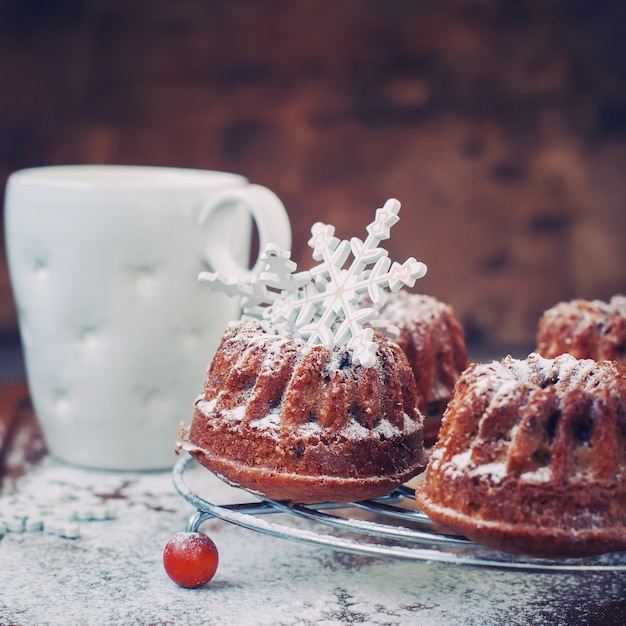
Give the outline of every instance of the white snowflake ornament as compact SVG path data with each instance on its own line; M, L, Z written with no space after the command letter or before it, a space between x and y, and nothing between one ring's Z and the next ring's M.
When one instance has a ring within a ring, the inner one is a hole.
M230 296L242 296L241 305L244 316L259 319L266 318L265 310L286 294L298 290L310 281L310 276L308 272L294 273L297 266L290 258L290 252L282 250L278 245L270 243L265 248L260 257L265 263L263 270L253 280L246 280L216 272L203 272L199 274L199 281L208 283L213 290L222 292Z
M375 308L361 306L366 294L374 305L379 303L385 287L395 293L405 286L412 287L418 279L426 274L427 266L411 257L401 264L391 261L386 250L379 247L380 241L390 238L390 229L399 219L400 202L390 198L382 208L377 209L375 219L366 229L368 234L364 242L354 236L350 241L336 239L334 226L315 222L308 245L313 249L312 258L320 263L307 272L294 273L297 265L290 259L290 254L273 245L267 246L262 257L265 261L264 271L250 281L231 278L215 273L202 272L199 277L214 289L232 295L241 295L243 316L269 320L277 324L287 324L293 332L307 338L310 345L324 345L330 348L345 346L352 351L352 360L368 368L375 363L376 343L372 340L378 312ZM345 266L351 254L353 259Z

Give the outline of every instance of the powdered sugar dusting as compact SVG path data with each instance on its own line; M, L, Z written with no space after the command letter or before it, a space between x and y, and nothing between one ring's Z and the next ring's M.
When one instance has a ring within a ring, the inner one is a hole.
M619 315L626 318L626 296L620 295L616 295L611 298L610 303L611 308Z
M200 413L206 416L210 415L214 408L216 404L217 400L216 398L208 401L203 399L204 398L200 398L196 400L196 407Z
M597 369L597 362L591 359L578 359L569 354L563 354L553 359L544 358L537 353L532 353L524 360L507 357L503 362L519 383L529 383L543 388L546 383L554 384L558 392L565 393L571 388L580 385L585 389L587 380Z
M468 449L467 451L454 455L446 465L444 471L450 478L454 479L465 475L471 466L471 450Z
M549 482L553 480L553 474L551 468L548 466L543 466L531 472L525 472L520 475L520 481L530 483L540 483Z
M275 431L277 434L280 429L281 422L279 409L273 409L262 418L250 421L249 425L252 429L271 432ZM311 423L311 427L316 427L317 430L322 430L318 423Z
M295 353L295 365L290 373L291 379L299 377L299 369L308 359L313 351L320 352L319 346L310 346L303 337L296 335L285 337L278 332L274 325L266 321L253 320L230 325L230 335L222 343L219 351L226 352L227 361L234 362L233 368L245 378L249 373L251 357L255 365L250 380L258 377L266 384L272 385L271 375L283 366L286 352ZM225 384L225 389L211 390L210 395L216 394L208 400L202 395L196 399L197 412L210 420L219 419L235 427L244 423L251 429L277 439L282 437L286 419L292 428L297 430L297 436L318 436L324 429L317 419L308 419L302 423L292 424L290 416L283 416L284 407L280 401L268 409L268 413L260 417L247 415L249 404L245 396L240 404L231 408L224 408L229 402L222 400L230 394L229 386ZM368 408L367 422L372 417L373 427L362 425L358 416L353 414L345 406L345 413L339 417L345 424L337 430L337 436L353 440L379 436L386 440L413 433L422 427L421 420L404 412L401 429L383 415L372 415L373 408ZM329 379L343 370L346 380L351 380L360 374L346 365L361 366L355 364L347 347L335 347L322 357L328 359L320 373ZM375 365L379 379L384 380L386 373L382 359L377 358ZM256 384L249 383L248 399L257 393ZM288 382L280 391L284 394L291 387ZM259 353L263 362L257 367ZM389 348L383 344L382 350Z
M358 423L355 419L351 419L346 426L337 432L337 436L356 440L378 436L388 439L412 433L421 427L418 421L405 414L404 427L402 431L386 419L382 419L371 429ZM278 439L280 435L282 421L280 417L280 409L274 409L262 418L249 421L250 428L264 431L269 436L274 436ZM318 421L313 420L294 426L294 436L308 437L317 436L324 431Z
M406 435L416 431L421 425L405 413L404 420L404 426L402 431L391 423L386 419L382 419L372 428L366 428L353 419L339 432L348 439L361 439L373 436L381 436L386 439L392 439L403 434Z
M475 365L467 372L465 383L470 386L470 396L478 400L483 412L475 416L474 434L467 442L467 448L461 451L453 447L447 447L445 439L436 446L430 460L430 469L434 472L440 471L450 480L478 478L491 481L495 485L502 482L512 470L509 466L509 457L515 454L518 438L526 436L522 433L520 417L527 403L553 401L555 397L565 398L573 389L581 389L598 399L600 391L598 385L602 378L605 389L615 384L614 394L624 394L623 385L618 392L617 383L620 374L615 369L615 383L611 382L611 369L618 366L605 362L600 366L596 361L589 359L578 359L566 353L550 360L532 352L526 359L515 359L509 356L499 361ZM549 463L525 472L518 477L521 482L541 484L553 480L553 469ZM507 419L506 433L498 432L498 424ZM584 468L577 468L578 474L584 474Z
M491 462L477 467L470 472L470 476L474 477L477 476L488 476L494 483L500 482L507 476L507 468L505 463L501 462Z
M244 626L304 626L316 624L421 625L510 626L582 623L618 624L623 616L623 575L584 573L555 575L505 571L418 562L402 562L355 556L266 537L217 520L205 523L201 529L212 537L220 552L220 566L214 579L206 587L194 590L181 589L169 580L162 567L162 551L169 538L183 528L192 510L174 491L169 473L103 473L62 466L49 459L18 483L18 496L24 498L50 493L59 495L110 494L118 504L118 518L105 524L87 524L80 539L66 540L42 534L7 534L0 542L0 622L47 626L119 624L166 624ZM202 468L188 481L196 490L218 502L228 501L235 492Z
M472 450L470 449L462 453L456 454L447 462L442 463L439 461L436 465L440 465L444 474L452 480L468 477L472 478L477 477L482 477L490 479L494 483L500 482L506 477L507 471L506 463L500 462L494 462L483 464L476 464L472 458Z

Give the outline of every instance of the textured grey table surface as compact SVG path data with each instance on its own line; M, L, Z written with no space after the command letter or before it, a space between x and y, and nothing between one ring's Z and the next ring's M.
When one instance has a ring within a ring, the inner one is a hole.
M13 492L0 496L0 514L39 503L107 501L117 507L116 519L80 523L80 538L68 540L45 532L9 533L0 538L0 625L32 626L121 624L254 625L290 626L314 624L525 625L626 625L626 573L530 573L417 562L402 562L347 554L268 537L214 519L201 526L218 544L221 561L216 576L204 589L183 590L170 581L162 567L162 549L171 535L183 529L194 509L175 492L170 472L150 473L113 473L92 471L66 466L49 458L21 478ZM230 502L242 496L198 467L189 483L214 502ZM11 347L0 352L2 379L24 377L19 351Z
M183 528L194 509L175 492L170 473L105 473L70 467L48 458L21 479L15 492L0 497L0 513L37 502L86 502L104 497L118 510L114 520L81 522L79 539L65 539L45 532L7 533L0 541L0 624L42 625L157 624L219 625L396 624L442 625L447 624L515 625L520 624L626 624L626 576L622 573L529 573L355 556L269 537L215 519L201 526L217 543L221 560L216 577L205 587L194 590L181 589L169 580L162 567L162 550L170 535ZM204 495L217 502L232 501L238 494L199 467L190 475Z

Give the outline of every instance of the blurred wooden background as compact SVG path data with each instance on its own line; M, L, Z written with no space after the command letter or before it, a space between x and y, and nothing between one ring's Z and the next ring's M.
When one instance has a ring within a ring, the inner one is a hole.
M262 0L2 0L0 14L0 183L18 168L62 163L124 163L166 165L235 171L275 190L288 208L294 231L293 257L302 270L310 265L309 226L319 220L335 224L339 237L362 236L376 209L390 196L402 201L401 219L386 247L398 262L411 255L429 265L429 274L415 288L453 304L472 346L532 346L538 315L557 301L577 297L606 299L626 288L626 3L615 0ZM17 327L4 256L0 253L0 333L14 335Z

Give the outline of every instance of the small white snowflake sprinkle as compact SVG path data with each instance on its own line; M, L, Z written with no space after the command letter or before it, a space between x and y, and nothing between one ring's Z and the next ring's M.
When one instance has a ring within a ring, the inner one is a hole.
M57 502L42 500L41 502L33 501L20 502L15 500L4 501L0 518L0 536L10 533L32 533L40 531L66 539L76 539L82 536L78 522L106 521L116 519L117 513L114 506L110 503L92 499L81 501L67 500L62 498Z
M44 520L42 516L38 515L30 515L24 522L24 532L34 532L43 530L44 524Z
M16 533L20 533L24 532L25 520L27 518L21 517L12 517L5 520L6 527L9 532Z
M348 241L336 239L334 226L320 223L313 224L309 246L313 249L312 258L320 263L307 272L294 273L297 265L290 259L290 254L274 245L267 246L262 255L266 265L259 275L251 280L233 278L216 273L201 272L199 279L209 284L214 290L242 297L243 316L269 320L279 325L287 324L291 330L308 339L310 345L324 345L329 348L345 346L352 351L354 362L370 368L375 362L376 345L373 339L373 326L384 327L376 318L379 312L374 308L361 306L366 295L373 304L379 304L384 288L396 292L405 286L412 287L426 272L426 266L411 257L401 264L391 262L385 249L379 247L380 241L390 238L390 229L399 219L400 202L392 198L376 211L375 221L366 227L368 235L364 241L354 237ZM353 260L345 266L351 255Z

